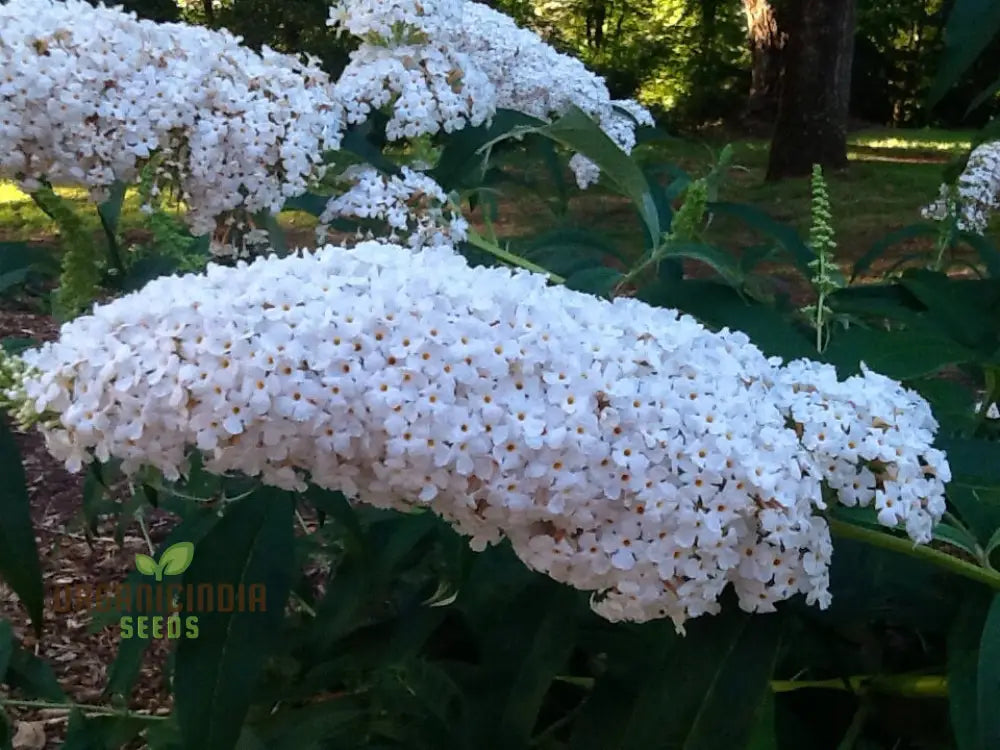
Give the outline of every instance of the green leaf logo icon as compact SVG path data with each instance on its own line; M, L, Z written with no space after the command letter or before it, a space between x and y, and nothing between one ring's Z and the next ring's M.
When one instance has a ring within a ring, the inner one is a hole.
M136 554L135 559L137 571L145 575L155 575L158 568L156 561L150 556L143 554Z
M190 542L181 542L170 546L163 553L158 562L148 555L136 553L135 560L137 570L144 575L153 575L158 582L162 580L163 575L179 575L186 571L192 562L194 554L194 545Z
M194 545L190 542L181 542L173 545L165 550L160 559L159 565L163 573L167 575L179 575L186 571L192 562L194 554Z

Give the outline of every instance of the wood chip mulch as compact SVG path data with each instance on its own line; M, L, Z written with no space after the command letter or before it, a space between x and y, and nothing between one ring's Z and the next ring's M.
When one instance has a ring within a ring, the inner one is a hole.
M135 553L149 551L136 521L126 528L121 545L115 540L115 524L109 520L100 522L96 534L88 538L81 512L83 475L72 475L46 451L43 438L38 433L18 433L17 437L28 481L31 511L45 584L46 602L42 639L36 639L26 612L9 588L0 580L0 619L9 621L21 646L47 661L72 702L110 707L110 699L102 694L120 642L117 624L98 630L91 627L91 616L85 612L56 613L53 600L55 587L66 584L91 584L121 582L133 567ZM56 709L6 708L14 734L14 750L38 750L61 747L68 722L68 712ZM169 713L170 699L164 677L163 663L171 645L166 641L154 642L147 651L142 670L128 702L130 710L151 713ZM58 327L48 316L0 310L0 339L11 337L50 340L58 335ZM172 524L169 515L148 516L146 522L154 544L163 538ZM0 686L0 699L24 698Z

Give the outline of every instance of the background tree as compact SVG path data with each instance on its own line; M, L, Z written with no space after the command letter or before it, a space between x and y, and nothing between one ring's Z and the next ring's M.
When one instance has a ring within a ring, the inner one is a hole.
M769 0L743 0L751 62L751 82L746 114L749 120L773 122L777 109L782 67L781 51L784 45L784 35L779 29L774 9Z
M784 52L784 68L776 127L771 145L767 177L773 179L810 174L814 164L832 168L847 167L847 131L856 11L855 0L786 0L777 7L779 26L788 34Z

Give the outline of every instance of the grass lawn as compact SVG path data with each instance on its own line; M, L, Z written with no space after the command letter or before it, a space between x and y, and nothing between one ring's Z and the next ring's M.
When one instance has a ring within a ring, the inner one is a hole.
M841 173L828 174L839 247L845 261L860 256L873 242L890 231L921 220L920 209L936 196L945 164L969 148L972 133L963 131L878 129L857 132L850 137L850 168ZM600 188L575 194L565 216L554 215L539 198L518 189L501 190L499 220L495 227L500 238L534 234L561 225L595 227L626 252L641 246L639 224L628 203ZM808 230L810 194L808 178L769 183L764 181L768 145L765 140L734 141L734 159L719 196L721 200L749 203L804 232ZM23 193L10 183L0 183L0 240L52 241L52 223ZM646 163L673 162L693 175L702 175L713 165L726 141L709 136L698 139L683 139L642 146L637 153ZM737 222L719 217L711 226L707 238L722 247L737 250L759 242L752 231ZM312 245L313 218L303 214L284 214L280 221L290 236L290 244ZM141 229L143 221L136 195L129 193L120 225L125 233ZM96 210L88 205L85 191L68 188L57 192L78 205L98 232ZM474 223L482 225L478 216L472 216Z
M850 168L827 174L841 260L846 262L863 254L873 243L891 231L922 221L920 209L937 196L946 164L970 148L972 133L967 131L877 129L854 133L850 140ZM532 196L504 199L497 228L500 237L532 234L559 223L597 229L625 252L642 244L637 216L625 201L599 188L592 188L571 199L568 215L560 218L547 211L543 202ZM764 181L768 152L767 140L733 140L734 156L730 170L720 188L719 200L750 204L807 234L810 221L811 188L808 177L772 183ZM635 154L645 163L673 162L695 177L709 172L728 141L710 136L699 139L682 139L641 146ZM736 251L762 241L738 221L719 216L714 219L705 238L721 247ZM921 240L906 245L909 251Z
M892 230L921 221L920 210L937 196L945 165L970 147L971 132L934 130L880 130L863 131L853 134L849 143L850 167L842 172L827 173L838 243L846 257L855 257L863 253L872 242ZM774 218L792 225L807 233L810 219L810 180L806 178L769 183L764 180L768 155L768 143L762 139L734 142L733 166L720 190L720 199L752 204L764 210ZM687 143L667 144L658 148L664 157L675 160L690 171L699 174L710 168L724 143L707 140L697 146ZM748 238L733 224L719 221L712 238L723 246L744 246Z

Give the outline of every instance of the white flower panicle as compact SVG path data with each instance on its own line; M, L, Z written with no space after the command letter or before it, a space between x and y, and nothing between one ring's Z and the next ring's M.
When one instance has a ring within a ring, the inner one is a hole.
M392 232L390 240L395 241L403 237L413 250L428 246L450 246L467 238L468 223L440 186L431 177L403 166L399 176L387 176L370 166L357 166L347 170L340 178L351 186L343 193L329 202L320 218L318 237L322 244L327 235L327 225L336 218L345 217L380 220L388 224Z
M448 28L460 20L465 0L340 0L331 7L328 25L335 27L340 32L345 31L358 38L375 40L387 46L438 37Z
M450 132L485 123L495 112L492 86L483 73L470 64L466 56L441 44L427 43L416 45L389 48L365 43L351 54L351 58L336 85L336 96L345 105L347 121L352 124L366 122L372 111L391 106L391 115L386 127L386 138L397 140L435 134L440 131Z
M56 416L42 424L50 451L75 471L90 459L120 458L126 472L153 465L171 479L183 475L192 448L202 452L208 471L251 474L272 485L301 491L308 481L382 508L429 507L470 538L477 549L506 537L526 565L592 594L595 611L612 620L685 619L718 611L721 592L731 585L747 611L771 611L777 602L802 592L821 607L829 603L828 572L832 551L821 489L826 484L846 505L875 506L882 524L903 524L914 541L926 542L944 510L943 486L950 478L946 456L930 447L937 426L926 401L897 383L867 371L842 383L828 365L767 359L741 332L710 332L690 317L623 298L610 302L548 284L542 275L496 268L474 268L447 247L408 252L390 244L364 243L352 249L328 246L312 254L264 258L233 268L210 266L204 275L162 278L63 327L60 339L23 355L28 371L22 397L31 411Z
M387 136L396 141L488 123L498 108L509 108L542 118L557 116L575 104L596 119L612 139L627 152L634 146L636 124L653 124L649 113L634 102L613 102L603 81L574 58L556 52L534 33L518 28L510 18L479 4L452 0L344 0L332 10L330 23L363 39L340 79L332 83L313 60L306 62L265 48L259 55L229 33L180 24L156 24L115 8L94 7L82 0L11 0L0 5L0 174L16 177L25 189L33 190L43 181L84 185L100 200L116 179L132 184L152 158L157 167L152 192L175 191L188 207L186 218L195 234L209 234L223 215L280 210L287 198L304 193L323 174L322 153L339 148L345 126L366 121L374 109L389 109ZM600 177L597 166L578 154L570 163L583 188ZM238 250L216 242L212 247L230 254Z
M518 27L511 18L480 3L451 0L430 3L417 0L395 0L385 3L368 0L344 0L332 9L329 23L364 40L337 85L351 122L364 121L372 110L391 104L392 115L386 135L392 139L444 132L488 121L498 109L511 109L543 119L560 115L575 105L596 119L607 134L627 153L634 147L636 125L653 125L651 114L634 101L613 101L602 78L589 71L578 59L559 53L532 31ZM581 187L586 187L599 177L598 167L579 155L570 162Z
M981 144L972 151L967 164L955 185L942 185L939 197L922 211L923 217L934 220L944 220L955 215L958 229L982 235L987 230L991 215L1000 205L1000 140Z
M571 106L576 106L593 117L619 146L628 153L635 146L635 125L654 125L650 112L633 100L612 100L603 78L593 73L577 58L557 52L534 32L517 26L513 19L480 3L467 1L460 26L453 30L453 45L470 57L497 88L497 107L515 110L540 118L545 118L563 113Z
M29 191L42 179L85 185L98 196L117 179L133 183L153 152L164 152L157 181L176 189L189 208L187 217L197 234L211 231L216 216L233 209L278 211L289 196L304 193L324 150L339 147L342 127L342 108L325 73L316 65L265 49L258 55L229 33L179 24L156 24L112 8L94 7L81 0L12 0L0 5L0 173L17 176Z

